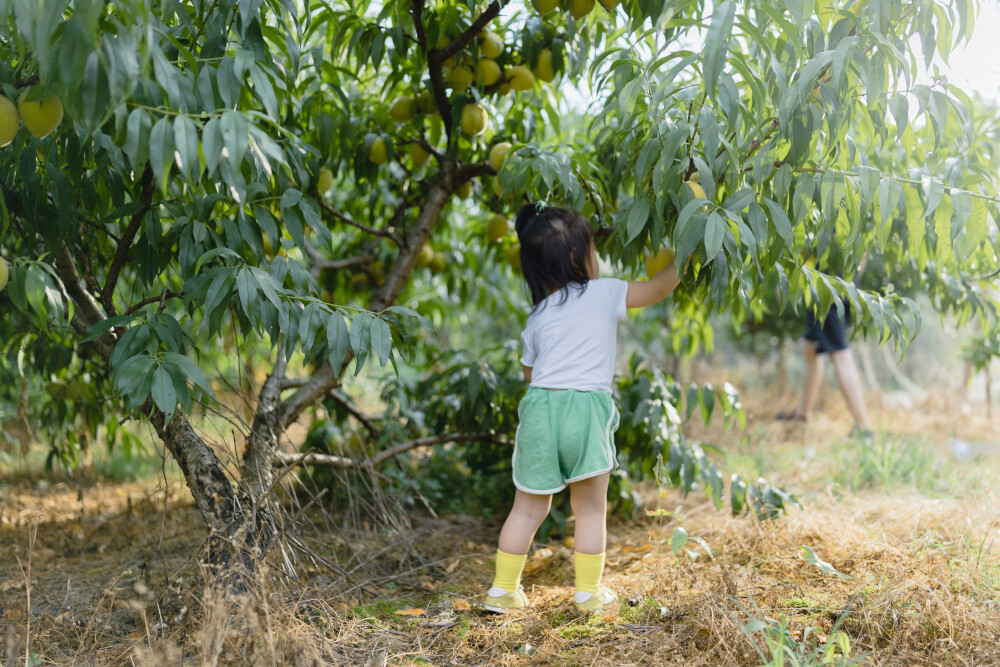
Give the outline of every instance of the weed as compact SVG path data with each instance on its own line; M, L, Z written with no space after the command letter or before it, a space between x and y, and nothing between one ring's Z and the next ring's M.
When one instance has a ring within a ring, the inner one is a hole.
M929 448L909 439L878 438L873 441L858 438L852 440L842 449L835 466L833 479L846 489L853 491L864 490L890 490L908 485L922 492L938 489L941 485L938 462Z

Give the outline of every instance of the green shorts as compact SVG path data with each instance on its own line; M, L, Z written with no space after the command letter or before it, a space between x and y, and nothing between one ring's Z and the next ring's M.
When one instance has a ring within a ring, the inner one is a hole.
M599 391L579 391L571 389L556 391L531 386L518 406L519 422L515 437L515 447L513 457L513 480L516 487L522 491L534 494L551 494L564 489L568 484L611 471L617 465L613 435L619 424L619 413L610 394Z

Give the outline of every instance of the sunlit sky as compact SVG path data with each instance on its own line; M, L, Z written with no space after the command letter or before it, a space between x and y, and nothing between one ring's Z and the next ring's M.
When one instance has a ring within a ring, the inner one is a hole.
M954 51L946 64L938 58L932 64L930 73L926 73L917 80L921 83L930 83L934 66L953 83L967 91L976 91L984 98L1000 105L1000 42L1000 2L996 0L985 0L982 4L975 26L973 36L969 43L961 43Z

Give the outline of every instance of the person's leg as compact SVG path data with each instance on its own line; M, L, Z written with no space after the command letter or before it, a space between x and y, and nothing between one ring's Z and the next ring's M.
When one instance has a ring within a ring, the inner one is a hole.
M865 406L862 381L855 359L851 350L848 348L830 353L838 384L846 400L850 411L858 428L864 431L870 431L871 427Z
M604 554L606 544L606 527L607 495L610 473L605 473L570 484L570 499L575 521L574 545L577 552L590 555Z
M522 555L527 553L535 533L549 512L552 496L532 494L517 490L515 496L514 503L501 531L498 546L500 550L510 554Z
M806 419L810 417L823 383L823 355L817 353L816 343L805 339L802 346L805 364L805 371L802 394L799 405L796 410L797 414Z
M606 589L602 590L601 583L605 562L607 491L610 473L606 473L570 484L571 503L576 523L574 564L575 568L575 591L574 600L581 609L587 611L597 611L614 601L614 596Z
M527 605L527 600L520 591L520 580L529 547L535 533L547 514L551 503L551 495L536 495L517 490L512 509L501 531L496 557L495 577L491 588L487 595L486 608L492 611L505 611L522 608Z

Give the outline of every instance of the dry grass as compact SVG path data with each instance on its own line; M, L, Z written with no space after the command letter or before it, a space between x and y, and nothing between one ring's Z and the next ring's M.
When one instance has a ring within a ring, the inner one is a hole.
M698 498L644 488L648 504L672 511L678 519L647 518L610 526L607 582L622 594L623 604L614 613L583 619L571 608L572 550L557 542L532 557L525 579L534 606L522 613L497 617L479 612L476 601L490 583L497 527L468 517L414 518L408 530L345 529L341 522L317 518L308 542L347 574L303 564L297 581L271 579L260 594L224 601L206 586L196 560L203 532L188 496L176 485L58 483L40 491L27 477L0 488L0 641L8 664L23 664L26 652L44 664L251 665L391 664L492 665L757 665L763 662L753 643L768 653L765 632L743 633L750 619L786 620L794 651L807 652L811 636L822 644L838 629L849 637L851 655L867 665L1000 665L1000 547L994 546L1000 504L996 488L1000 462L989 459L963 464L951 462L939 445L955 434L972 440L990 438L993 430L975 411L956 421L957 406L934 404L879 413L895 430L928 438L921 455L930 472L893 483L894 471L905 469L907 452L898 453L856 489L845 485L877 449L844 443L844 420L833 400L824 418L802 430L752 418L774 406L763 400L750 406L751 423L743 434L706 434L733 452L731 464L748 476L760 473L798 493L806 506L773 523L731 517ZM670 535L678 524L710 545L711 557L692 541L686 546L701 555L696 561L670 550ZM830 575L801 557L805 545L847 577ZM29 533L37 528L30 580L17 566L29 556ZM26 595L31 589L30 630ZM423 609L415 616L396 612Z

